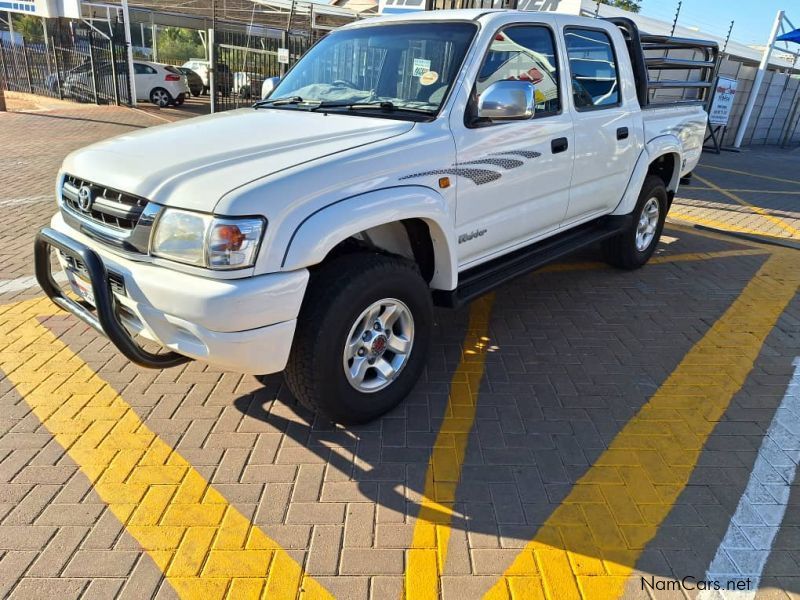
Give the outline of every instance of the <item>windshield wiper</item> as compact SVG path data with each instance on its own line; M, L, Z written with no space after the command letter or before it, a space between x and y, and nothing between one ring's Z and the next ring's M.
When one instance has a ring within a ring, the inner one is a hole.
M299 96L287 96L289 97L284 97L272 99L267 99L261 100L253 104L253 108L258 108L266 106L275 106L295 104L299 104L304 102L303 98Z
M322 102L309 110L316 110L332 108L345 108L349 110L376 109L387 111L411 112L429 115L434 114L434 111L427 109L412 107L399 106L390 101L383 101L361 102L345 102L341 103L335 102Z

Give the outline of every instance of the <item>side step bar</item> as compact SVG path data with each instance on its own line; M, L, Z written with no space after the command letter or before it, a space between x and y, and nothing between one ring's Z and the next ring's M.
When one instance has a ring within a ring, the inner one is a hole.
M540 268L580 249L614 236L629 228L632 222L631 215L603 217L508 254L460 273L458 287L453 291L434 290L433 297L434 303L439 306L456 308L515 278Z

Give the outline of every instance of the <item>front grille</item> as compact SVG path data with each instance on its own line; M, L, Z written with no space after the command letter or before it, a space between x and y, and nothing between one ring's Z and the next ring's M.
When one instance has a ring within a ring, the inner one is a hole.
M86 281L90 281L88 270L82 261L67 254L60 253L67 267L73 271L79 276ZM112 291L117 294L122 296L126 295L124 277L116 272L108 270L107 274L109 285Z
M62 187L62 198L65 206L81 217L120 231L128 232L134 229L147 204L148 200L69 175L66 175ZM81 188L87 189L91 199L87 207L85 199L81 201Z

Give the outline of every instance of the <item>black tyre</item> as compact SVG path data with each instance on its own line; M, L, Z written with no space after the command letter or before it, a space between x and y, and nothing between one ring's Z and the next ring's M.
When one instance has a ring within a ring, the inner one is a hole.
M405 398L421 374L427 354L432 323L432 304L430 290L414 264L402 258L374 253L358 252L333 259L313 273L300 314L289 360L284 374L287 385L297 399L307 407L339 423L350 424L367 422L389 411Z
M185 96L184 94L180 94L174 101L174 105L177 107L183 105L185 101Z
M165 108L175 101L170 94L165 88L158 87L151 90L149 97L151 102L161 108Z
M645 180L635 208L632 214L633 221L630 227L622 233L608 240L605 245L606 259L610 264L616 267L629 270L636 269L644 265L649 260L656 248L662 232L668 208L668 196L663 180L656 176L648 176Z

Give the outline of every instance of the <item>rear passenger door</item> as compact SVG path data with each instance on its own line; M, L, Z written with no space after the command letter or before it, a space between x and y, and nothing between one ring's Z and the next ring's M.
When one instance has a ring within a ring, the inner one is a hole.
M456 142L458 177L456 222L459 245L459 263L468 266L512 250L557 229L567 210L573 151L571 116L563 107L564 96L563 79L554 31L547 25L536 23L506 25L495 32L475 82L466 116L453 112L450 124ZM528 80L535 85L536 107L533 119L507 122L484 122L473 120L478 98L492 83L501 80Z
M148 65L141 63L134 63L134 72L137 100L145 100L149 99L150 92L157 84L158 78L157 71Z
M569 204L564 226L608 213L617 205L625 190L637 155L637 134L633 131L634 115L624 101L621 84L620 66L617 60L617 51L607 31L600 28L567 25L563 30L571 87L570 94L573 107L573 119L575 127L575 160Z

